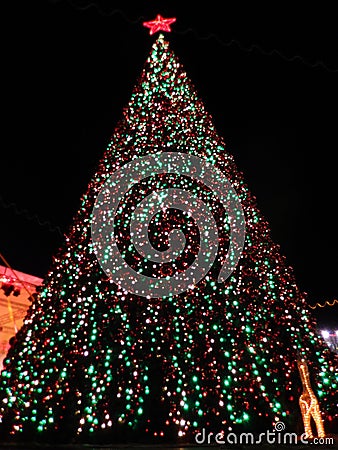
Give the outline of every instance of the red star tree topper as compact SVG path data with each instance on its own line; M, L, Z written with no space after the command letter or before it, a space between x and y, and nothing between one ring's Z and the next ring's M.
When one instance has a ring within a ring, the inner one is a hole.
M166 19L164 18L159 14L158 14L155 20L142 23L144 24L142 25L150 29L149 33L152 35L157 32L162 31L171 32L171 30L170 25L176 21L176 18L170 18Z

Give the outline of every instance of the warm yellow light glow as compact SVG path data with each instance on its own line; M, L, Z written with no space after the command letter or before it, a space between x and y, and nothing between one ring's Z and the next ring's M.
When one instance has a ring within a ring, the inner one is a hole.
M325 437L325 433L323 423L319 406L317 399L311 387L308 367L306 361L303 359L297 362L300 375L303 387L303 392L299 399L299 403L302 415L306 436L310 439L314 437L312 432L311 423L311 417L313 418L316 426L317 432L319 438Z

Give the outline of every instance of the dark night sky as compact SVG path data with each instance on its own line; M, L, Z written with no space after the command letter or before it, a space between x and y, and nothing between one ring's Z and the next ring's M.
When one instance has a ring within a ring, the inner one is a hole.
M15 269L43 277L48 270L52 257L62 242L62 236L47 225L40 225L46 220L66 231L79 205L79 200L96 168L150 50L153 39L140 23L154 18L157 13L178 18L168 39L197 89L219 132L223 136L260 208L270 223L273 237L295 272L299 287L308 293L309 303L337 298L337 258L338 252L336 216L337 192L336 143L338 91L338 16L327 8L298 10L283 4L266 7L238 2L230 7L224 2L206 2L199 6L196 2L160 1L119 2L95 0L89 8L89 1L12 1L3 8L3 23L6 29L2 53L2 107L3 123L0 179L1 251ZM336 325L338 308L326 308L316 313L320 323Z

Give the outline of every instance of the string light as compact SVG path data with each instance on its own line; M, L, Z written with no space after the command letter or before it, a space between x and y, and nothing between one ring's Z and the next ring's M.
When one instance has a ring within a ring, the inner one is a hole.
M31 305L17 340L5 359L0 392L0 433L51 440L60 432L70 440L108 441L147 436L162 442L174 438L192 440L197 431L211 426L216 430L265 429L279 418L288 423L290 431L294 424L290 412L297 406L298 378L293 375L299 352L311 361L324 414L336 414L337 373L331 370L335 364L327 347L317 335L305 301L277 245L273 243L268 226L225 145L181 65L161 33L154 44L137 85L95 174L82 198L80 208L36 300ZM147 177L125 195L115 218L115 238L129 265L150 277L165 277L176 271L184 271L195 258L199 248L199 232L193 219L181 211L169 208L156 214L149 223L149 238L155 248L164 252L168 247L168 237L172 229L179 229L185 234L186 246L174 263L154 264L141 257L132 245L130 222L135 206L152 192L172 188L189 191L209 206L219 230L218 257L210 272L193 288L179 295L148 299L130 294L106 277L94 255L90 231L93 205L101 187L110 175L135 158L163 151L177 151L193 154L216 166L223 172L238 194L246 216L246 244L236 271L223 283L217 283L218 273L229 246L229 216L213 191L188 176L177 176L173 173Z
M322 304L318 303L317 303L314 305L307 305L312 309L316 309L318 307L322 308L326 306L330 306L331 307L335 305L337 303L338 305L338 300L336 299L335 298L332 302L326 301Z

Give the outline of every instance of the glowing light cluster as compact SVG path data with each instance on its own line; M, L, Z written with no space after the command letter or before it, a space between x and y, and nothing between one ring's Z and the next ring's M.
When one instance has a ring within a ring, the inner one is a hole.
M231 156L227 152L193 86L163 36L159 34L129 103L82 201L81 206L37 298L30 307L23 326L7 356L1 378L0 400L1 436L52 440L61 435L66 440L92 440L112 442L128 438L134 441L148 436L161 441L177 438L192 440L195 433L203 427L216 432L240 429L257 431L282 420L292 431L300 388L297 366L298 354L306 355L316 381L317 393L324 414L332 416L337 413L337 373L332 355L322 339L318 337L303 294L297 288L293 274L271 238L269 229ZM170 187L188 190L209 205L219 229L218 258L209 273L193 288L179 295L150 300L128 293L108 279L95 257L91 241L90 226L93 205L102 185L110 174L134 158L162 151L187 152L205 159L222 170L240 197L246 218L246 241L244 251L235 272L222 284L217 283L217 276L229 245L229 224L227 213L211 190L188 177L164 174L147 178L129 192L121 203L115 223L115 235L122 253L134 268L152 276L169 276L175 270L185 270L198 252L198 230L192 218L172 208L155 215L149 226L149 237L154 247L164 251L168 247L167 235L174 228L179 228L186 235L186 246L174 264L150 264L137 253L131 244L129 224L134 207L152 191Z
M319 406L318 401L311 387L309 371L305 358L298 361L298 367L303 387L303 391L299 399L299 402L303 420L306 436L310 439L314 437L311 426L311 417L314 420L319 438L325 437L325 433L321 414Z

